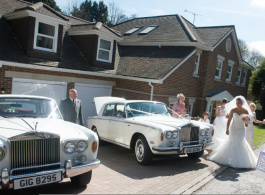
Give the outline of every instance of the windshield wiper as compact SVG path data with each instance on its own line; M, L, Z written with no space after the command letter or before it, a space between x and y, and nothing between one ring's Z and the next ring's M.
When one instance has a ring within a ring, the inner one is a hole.
M160 112L158 110L157 112L153 112L152 114L159 114Z
M37 118L37 116L25 115L18 115L15 117L24 117Z

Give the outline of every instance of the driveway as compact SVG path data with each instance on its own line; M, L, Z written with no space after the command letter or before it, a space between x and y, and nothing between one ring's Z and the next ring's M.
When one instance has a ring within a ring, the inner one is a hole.
M206 155L197 160L192 160L185 156L169 156L155 159L154 163L148 166L141 166L135 159L133 151L115 145L109 144L104 146L100 146L99 150L98 159L100 159L102 163L97 169L93 170L92 180L90 184L85 187L76 187L71 184L70 179L63 180L63 182L49 185L15 191L9 190L5 193L13 194L15 193L26 194L85 194L162 194L168 194L176 190L206 172L217 168L220 166L210 161L205 160Z

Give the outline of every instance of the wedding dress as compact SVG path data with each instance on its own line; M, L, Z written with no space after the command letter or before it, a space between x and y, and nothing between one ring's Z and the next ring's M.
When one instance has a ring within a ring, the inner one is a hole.
M233 113L233 114L229 129L229 134L228 139L223 142L218 148L214 149L208 158L209 160L214 161L221 164L230 166L236 168L254 168L256 167L257 159L252 149L248 143L245 138L246 130L245 125L242 121L241 118L243 114L239 115L237 113ZM252 112L248 110L247 104L245 98L241 96L237 96L235 99L239 97L241 98L243 105L243 107L249 111L250 114ZM231 102L229 102L235 105L234 107L236 107L235 100ZM233 106L230 105L229 111L230 110L231 110Z
M211 147L212 150L214 150L220 146L228 137L226 134L226 128L227 118L225 117L228 113L227 114L226 108L221 108L223 107L219 106L220 108L219 116L215 118L214 125L214 133L213 140L214 144Z

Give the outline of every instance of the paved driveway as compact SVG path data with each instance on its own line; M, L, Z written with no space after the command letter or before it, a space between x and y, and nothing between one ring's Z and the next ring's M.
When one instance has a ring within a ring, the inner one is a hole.
M13 191L8 190L7 192L11 194L16 193L27 194L31 193L40 194L79 194L128 194L126 193L135 194L168 194L176 190L187 183L198 177L207 171L218 168L220 165L204 160L205 156L197 160L192 160L185 156L173 156L160 158L156 159L152 165L146 166L142 166L136 162L133 151L111 144L100 146L98 157L102 163L97 169L93 170L93 174L91 183L85 187L74 187L71 183L69 179L65 179L63 182L54 184L21 190Z

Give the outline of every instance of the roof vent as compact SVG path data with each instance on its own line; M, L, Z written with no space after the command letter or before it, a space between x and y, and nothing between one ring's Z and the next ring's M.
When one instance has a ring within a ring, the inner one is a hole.
M124 33L124 35L128 35L132 34L142 28L142 26L135 26L134 28Z
M140 34L147 34L157 28L159 25L152 25L146 28L146 29L139 33Z

